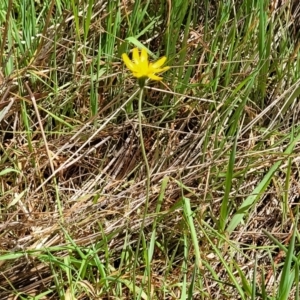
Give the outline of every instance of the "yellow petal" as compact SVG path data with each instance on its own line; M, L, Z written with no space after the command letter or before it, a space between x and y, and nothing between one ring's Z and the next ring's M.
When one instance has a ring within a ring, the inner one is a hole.
M142 62L147 61L148 63L148 54L145 48L142 48L141 52L140 61Z
M162 73L170 69L171 68L167 66L162 68L158 68L154 69L151 64L149 64L149 68L148 73L154 73L152 74L158 73Z
M163 79L164 78L154 75L156 74L151 73L147 75L149 76L148 77L153 80L159 81Z
M133 72L133 76L137 78L145 77L145 75L139 72Z
M132 55L133 59L133 62L136 64L138 64L140 60L139 52L138 48L134 48L133 51L133 57Z
M159 68L154 70L154 73L161 73L166 71L170 69L170 67L169 66L165 66L167 67Z
M148 55L146 49L143 48L141 51L140 60L138 65L139 71L140 72L145 75L148 73L148 65L149 67Z
M165 62L167 58L165 57L160 58L158 61L157 61L151 64L151 67L154 69L160 68Z
M135 64L129 59L128 55L124 53L123 55L122 53L122 58L127 68L133 72L135 71Z

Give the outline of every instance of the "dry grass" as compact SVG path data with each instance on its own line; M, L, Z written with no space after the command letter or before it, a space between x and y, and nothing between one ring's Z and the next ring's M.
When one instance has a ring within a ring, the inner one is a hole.
M260 72L265 68L257 50L251 49L259 17L248 24L231 10L230 18L219 28L221 9L215 14L213 8L220 6L217 2L208 7L209 24L200 8L197 16L202 24L191 20L191 29L179 26L180 35L173 48L166 42L168 35L160 30L168 17L174 18L174 3L164 12L166 17L158 17L158 30L146 47L155 53L168 49L173 68L161 84L147 86L143 109L143 137L151 172L150 200L144 228L141 228L144 212L146 178L138 131L136 85L123 68L119 56L126 48L125 40L135 5L126 0L117 5L93 1L90 29L83 47L84 30L77 32L75 14L66 9L59 14L59 5L49 0L50 13L44 13L45 25L34 51L27 50L21 56L17 45L2 46L2 65L13 59L16 67L9 73L7 67L2 70L0 110L0 191L1 208L0 247L1 252L0 299L112 299L134 299L133 292L142 299L250 299L252 285L256 281L257 299L264 299L264 288L271 299L276 296L287 252L267 236L263 230L272 233L281 246L289 246L297 214L299 195L299 103L299 44L295 8L269 6L267 17L275 20L272 34L266 35L265 42L272 38L267 73L263 79ZM237 38L240 42L236 46L230 36L235 25L234 20L239 20ZM116 35L112 29L119 13L123 17ZM216 42L226 31L229 43L222 46ZM252 193L265 180L265 184L257 195ZM136 242L142 234L141 248L136 250ZM240 211L248 198L250 203L246 210ZM10 28L3 24L2 38ZM148 34L143 34L140 40L146 44ZM236 225L230 222L243 214ZM59 15L55 29L52 18ZM201 257L200 265L196 265L198 252ZM83 26L84 19L78 16L79 24ZM233 54L230 58L230 45L234 45ZM107 52L110 42L114 53ZM183 21L190 17L188 8ZM110 15L114 20L108 29ZM131 268L138 257L136 269ZM106 43L101 53L101 41ZM267 176L277 162L278 166ZM148 26L146 20L140 27ZM296 246L294 255L298 257Z

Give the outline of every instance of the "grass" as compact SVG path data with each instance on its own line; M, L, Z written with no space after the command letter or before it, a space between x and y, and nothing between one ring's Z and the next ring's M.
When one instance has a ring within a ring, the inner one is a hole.
M267 1L149 1L60 1L6 0L0 2L0 72L0 266L0 299L285 299L299 299L299 246L300 236L298 228L299 172L298 150L300 137L299 109L300 82L299 29L296 1L289 1L277 7ZM139 86L121 61L122 52L130 53L132 47L146 47L152 61L166 54L171 69L163 74L163 82L148 82L140 102Z

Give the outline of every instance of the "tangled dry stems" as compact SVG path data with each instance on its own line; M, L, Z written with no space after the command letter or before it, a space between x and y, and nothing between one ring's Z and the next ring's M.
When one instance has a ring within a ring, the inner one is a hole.
M111 63L112 72L103 79L99 89L99 113L90 119L88 102L89 78L81 77L83 66L78 62L77 72L72 72L65 59L72 48L73 37L62 35L56 46L58 69L61 73L60 82L62 87L58 94L50 95L43 85L31 84L35 99L43 109L40 113L55 171L54 177L49 164L49 156L45 149L29 94L19 94L21 82L32 71L49 74L48 64L53 50L52 38L55 33L49 29L48 37L34 63L26 70L2 82L2 97L0 108L4 107L13 100L13 104L1 124L1 132L6 132L1 139L1 155L6 157L3 168L19 169L20 173L9 173L1 177L1 210L0 244L2 252L32 251L32 256L2 262L0 275L1 297L8 297L10 286L29 294L45 289L51 284L53 277L49 264L36 259L39 249L62 247L58 255L65 256L68 252L67 247L72 242L67 237L66 232L77 245L87 247L98 242L105 235L114 237L109 245L111 256L117 259L123 247L125 234L130 234L133 246L139 233L145 196L145 172L140 150L136 113L127 114L119 108L135 88L128 79L125 92L116 80L121 71L121 64ZM149 162L152 172L150 205L145 230L150 235L162 179L166 176L170 177L161 212L163 220L159 227L157 239L167 239L171 249L177 242L184 221L182 215L172 208L180 199L183 193L182 185L189 188L190 192L184 191L185 196L190 198L193 209L200 212L205 221L212 226L219 215L224 179L219 174L226 171L229 150L233 144L233 140L227 137L223 130L205 140L206 132L219 122L221 107L226 103L222 98L217 110L211 111L205 101L199 106L197 101L183 97L177 102L181 105L171 107L169 115L162 124L158 122L166 112L155 108L160 93L153 89L148 89L145 103L144 140ZM257 106L248 107L247 117L241 125L242 131L238 141L235 171L247 169L242 185L237 179L233 183L231 198L235 199L237 207L259 182L268 168L277 160L282 159L275 143L264 149L268 142L266 135L256 131L255 124L264 124L269 130L280 128L281 132L290 130L292 123L286 122L287 118L295 119L300 110L296 103L283 118L280 114L286 98L299 87L299 82L293 85L283 79L280 91L271 83L267 92L274 101L261 112ZM289 218L282 224L279 186L284 186L284 176L278 174L278 186L272 184L248 220L231 238L240 247L235 255L236 261L250 270L247 276L251 277L255 254L249 245L268 245L269 241L262 233L262 229L266 229L286 244L290 237ZM45 109L57 114L66 100L74 113L67 121L72 125L72 129L52 130L61 126L52 123ZM33 125L30 145L22 123L21 101L25 101ZM298 170L295 166L291 179L292 184L289 199L290 206L297 203L300 187L298 183ZM159 274L164 264L158 260L153 263L154 278L159 286L163 279ZM222 297L218 284L208 277L207 284L212 295ZM225 275L221 277L226 281L226 274L215 257L211 261L212 268ZM201 248L204 257L210 257L211 249L208 243L204 242ZM268 268L270 258L265 254L258 256L259 262ZM174 267L167 280L172 281L181 268L179 264ZM217 139L226 141L221 149L215 148L214 144ZM266 279L276 281L270 268ZM58 197L62 206L62 215L57 204ZM66 23L60 25L61 32L65 32ZM264 139L265 143L260 148L256 145ZM199 241L204 236L199 228ZM98 19L92 26L101 26ZM194 78L201 78L202 74L194 74ZM205 141L206 153L201 152ZM216 99L207 94L207 100ZM296 156L292 161L298 166ZM247 65L247 72L253 71ZM117 118L111 117L116 112ZM161 259L161 253L156 256Z

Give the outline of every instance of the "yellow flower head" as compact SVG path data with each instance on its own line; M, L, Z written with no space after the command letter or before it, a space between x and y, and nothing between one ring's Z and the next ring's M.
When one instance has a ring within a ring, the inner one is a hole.
M163 78L156 75L154 74L156 73L161 73L171 68L167 66L162 68L161 68L165 62L167 58L165 57L160 58L159 60L153 63L149 62L147 52L143 47L140 54L138 48L134 48L133 51L132 55L132 59L131 61L126 53L122 54L122 58L127 68L132 72L134 77L139 78L150 78L150 79L159 81Z

